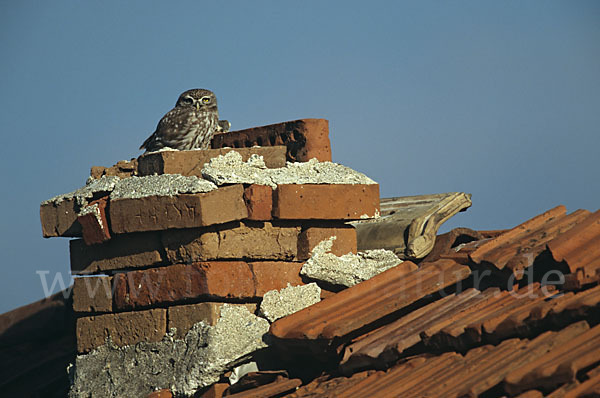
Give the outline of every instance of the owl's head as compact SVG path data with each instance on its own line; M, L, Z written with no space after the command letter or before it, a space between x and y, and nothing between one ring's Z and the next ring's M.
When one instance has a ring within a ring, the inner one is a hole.
M176 107L188 107L195 108L198 110L202 109L211 110L217 110L217 101L216 97L212 91L204 89L190 89L181 94L177 100Z

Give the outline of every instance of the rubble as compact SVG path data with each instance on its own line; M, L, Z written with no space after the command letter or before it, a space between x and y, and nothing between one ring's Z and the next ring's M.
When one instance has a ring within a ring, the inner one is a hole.
M94 275L75 280L73 298L64 301L73 316L63 336L49 339L53 346L33 345L40 367L27 356L9 374L7 386L35 378L37 391L44 391L43 370L73 359L71 397L106 396L142 396L159 390L177 397L234 397L395 396L562 396L563 391L575 396L596 391L600 381L599 343L600 279L598 248L600 212L577 210L569 214L562 205L509 230L479 231L461 228L440 236L437 231L446 220L471 206L471 195L461 192L380 199L379 185L361 173L331 162L326 120L306 119L218 135L208 151L170 151L143 155L135 168L122 162L117 181L104 177L73 193L45 201L40 209L44 236L84 236L70 242L72 271ZM14 355L12 343L27 325L22 321L4 329L12 336L0 349ZM5 390L0 376L0 391L23 397L29 394ZM32 341L20 341L17 350L26 352ZM42 323L46 329L33 331L39 340L51 323ZM147 176L125 178L130 173Z
M271 323L278 319L296 312L320 301L321 288L314 282L306 285L298 286L293 286L289 285L281 290L273 290L264 294L259 310L259 315L265 318Z
M340 285L348 287L353 286L393 267L403 262L393 252L382 249L359 252L355 254L349 253L338 257L330 252L336 237L332 237L318 244L311 252L311 256L302 268L301 274L311 279L323 281L336 285Z
M141 198L151 196L173 196L178 194L193 193L204 193L209 192L217 188L215 185L210 182L194 176L183 176L176 174L165 174L161 175L155 175L140 177L135 176L120 180L115 186L111 194L111 199L128 199Z
M202 176L218 185L239 183L250 184L267 185L275 189L282 184L377 184L365 175L340 164L329 162L319 162L315 158L303 163L295 163L287 162L286 167L271 169L267 168L262 157L258 155L251 155L247 162L243 162L241 155L233 151L212 159L202 170Z
M244 161L248 160L249 156L253 154L257 154L263 156L266 166L270 168L284 167L286 163L286 150L285 146L277 146L273 147L231 148L218 149L192 150L175 150L164 148L156 152L149 152L140 156L138 163L138 174L144 176L156 174L160 175L165 174L179 174L185 176L194 176L201 177L201 170L203 166L216 156L226 154L227 152L234 151L240 154Z
M262 337L268 330L269 325L267 321L250 313L246 308L223 305L220 318L214 327L201 322L193 326L183 339L175 339L172 334L167 335L161 342L145 342L123 347L118 347L111 343L103 345L89 354L77 356L75 365L69 370L74 380L69 398L118 396L129 397L142 397L159 388L168 388L177 396L190 397L200 388L218 381L221 374L232 367L235 361L261 348L266 347Z
M89 201L97 195L103 196L105 194L112 192L116 185L121 179L115 176L104 176L97 179L90 178L86 183L86 185L72 192L56 196L42 202L41 206L52 204L56 206L64 201L73 199L78 207L83 207L88 204Z

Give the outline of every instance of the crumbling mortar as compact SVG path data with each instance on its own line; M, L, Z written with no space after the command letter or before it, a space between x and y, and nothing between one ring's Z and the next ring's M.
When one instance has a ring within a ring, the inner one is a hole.
M350 253L341 256L337 256L331 253L333 243L337 237L333 236L321 242L311 251L311 256L305 263L300 272L301 275L311 279L325 282L337 285L349 287L368 279L403 262L391 251L382 249L372 250L367 250L356 254Z
M241 184L249 184L266 185L275 190L279 184L377 184L365 175L342 165L330 162L321 162L313 158L307 162L295 163L287 162L285 167L273 169L267 169L262 156L254 154L244 163L239 153L233 151L212 159L203 167L202 172L203 177L218 185L243 183Z
M183 339L174 339L175 332L172 328L160 342L153 343L143 342L131 346L117 347L108 339L106 344L85 355L79 355L76 359L76 365L68 370L74 379L69 397L144 396L156 388L170 388L176 397L190 397L200 388L207 386L219 380L223 372L227 371L242 358L246 358L253 352L267 346L263 339L268 330L269 325L267 321L250 313L245 307L234 307L226 304L221 309L221 317L215 326L210 326L202 322L195 324L186 334Z

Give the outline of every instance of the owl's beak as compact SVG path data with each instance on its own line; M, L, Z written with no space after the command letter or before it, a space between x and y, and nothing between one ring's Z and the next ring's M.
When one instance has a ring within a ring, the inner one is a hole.
M195 106L197 109L198 111L201 105L200 102L196 101L198 102L195 102Z

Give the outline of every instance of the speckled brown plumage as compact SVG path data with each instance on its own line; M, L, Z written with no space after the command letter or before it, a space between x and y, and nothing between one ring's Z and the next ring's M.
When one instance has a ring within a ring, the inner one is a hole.
M191 89L180 95L174 108L169 111L159 122L156 129L152 135L146 139L140 147L148 152L156 151L166 147L179 150L200 149L206 149L210 148L211 139L216 131L220 130L219 125L217 103L216 97L212 91L204 89Z

